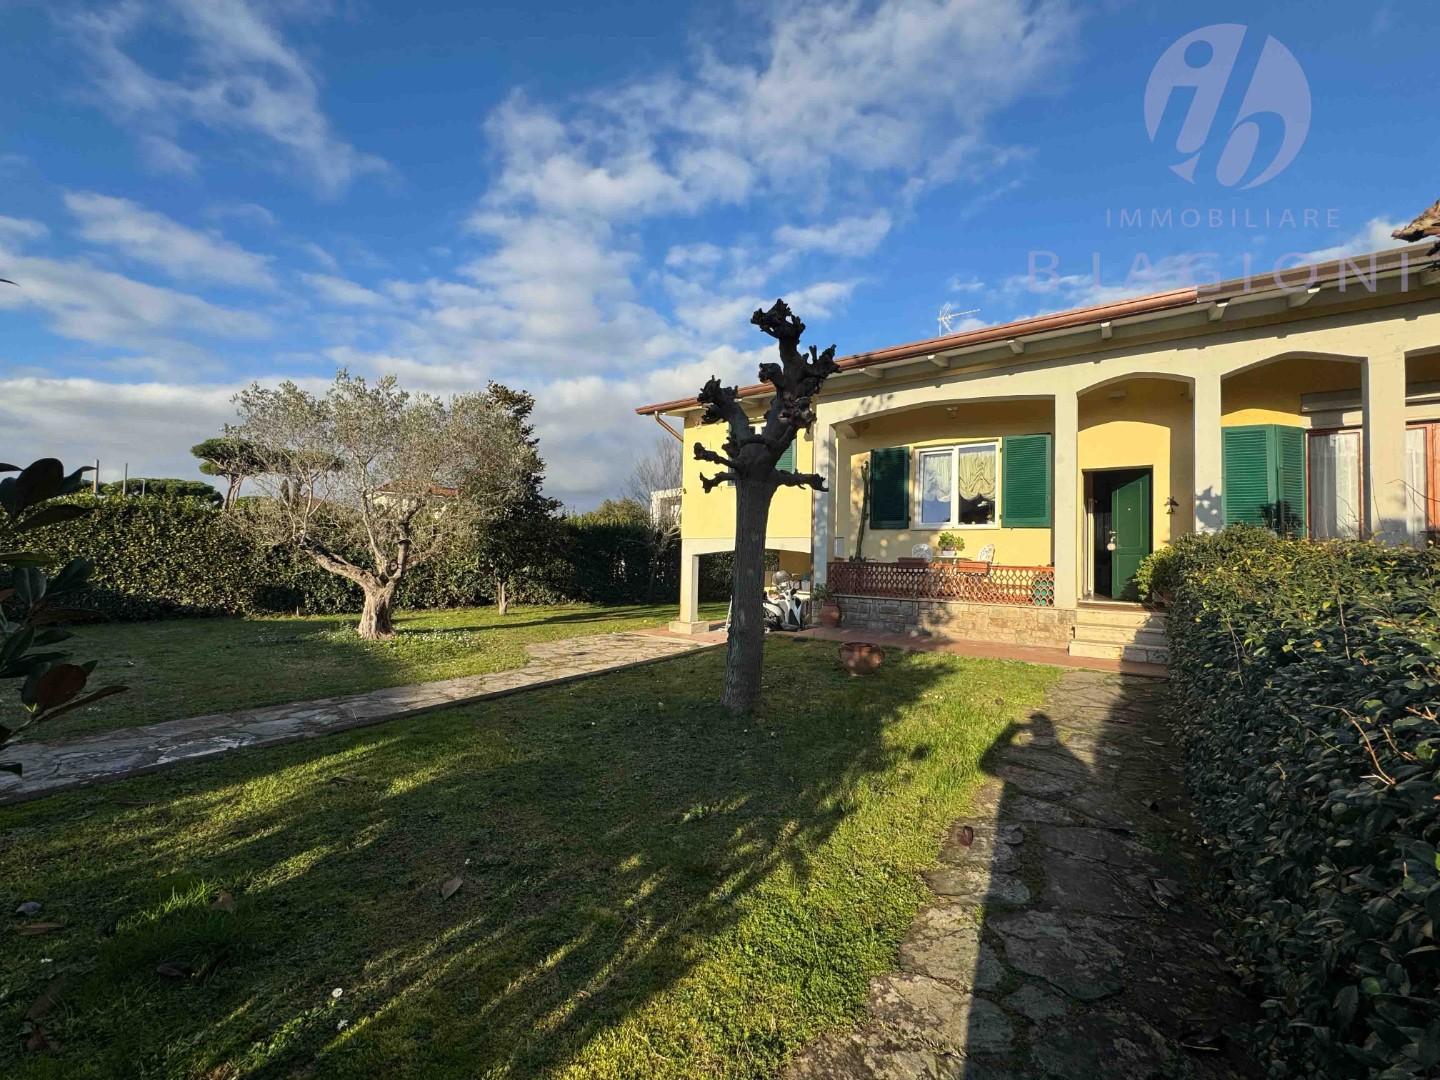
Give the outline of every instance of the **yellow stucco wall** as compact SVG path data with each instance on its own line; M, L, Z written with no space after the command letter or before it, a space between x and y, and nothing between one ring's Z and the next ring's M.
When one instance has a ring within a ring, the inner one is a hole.
M682 539L715 539L733 537L735 521L735 493L731 485L720 485L706 493L700 482L701 474L712 475L722 470L720 466L695 460L692 446L697 442L718 452L728 436L725 424L701 425L696 415L686 416L683 473L682 514L681 521ZM785 487L775 492L766 529L769 536L800 537L811 535L811 498L809 488ZM802 432L796 439L796 469L802 472L813 472L813 435Z
M1193 519L1193 407L1189 382L1139 377L1097 389L1079 397L1078 465L1081 471L1147 467L1152 470L1153 542L1156 547L1189 530ZM1167 499L1172 497L1178 502L1173 514L1167 511Z
M1222 384L1222 427L1256 424L1280 424L1311 426L1301 412L1301 394L1347 390L1359 391L1364 373L1360 363L1293 356L1231 375Z
M952 411L937 407L890 415L855 424L855 437L840 439L839 489L849 491L849 498L837 499L837 535L845 538L847 555L854 555L863 498L862 467L872 450L905 445L913 451L932 446L996 439L1004 436L1053 432L1052 409L1048 400L957 404ZM1049 529L1009 529L998 527L971 527L960 530L966 541L966 555L976 554L985 544L995 544L997 563L1016 565L1047 565L1051 558L1051 533ZM910 554L914 545L927 542L933 548L943 527L916 526L906 530L872 530L866 525L862 553L866 558L887 561ZM917 470L912 457L912 486ZM1000 492L1002 510L1005 491Z

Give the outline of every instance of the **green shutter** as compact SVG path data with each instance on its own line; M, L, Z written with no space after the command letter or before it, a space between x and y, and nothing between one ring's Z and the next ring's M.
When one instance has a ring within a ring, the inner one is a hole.
M1277 426L1275 430L1277 473L1275 513L1272 525L1281 535L1304 537L1307 531L1306 476L1306 434L1304 428Z
M1306 495L1306 437L1304 428L1277 425L1247 425L1222 429L1222 497L1225 526L1242 523L1268 528L1284 535L1305 535L1307 514Z
M794 440L790 444L781 455L776 464L777 471L792 472L796 471L796 446Z
M1222 494L1224 522L1226 526L1243 523L1264 527L1268 522L1268 509L1273 497L1274 471L1269 424L1222 428Z
M1049 528L1052 522L1051 510L1053 499L1052 437L1049 433L1006 437L1002 441L1002 480L1001 485L1002 525L1008 528Z
M904 529L910 526L909 501L909 480L910 452L908 447L873 449L870 454L870 515L869 528L874 529Z

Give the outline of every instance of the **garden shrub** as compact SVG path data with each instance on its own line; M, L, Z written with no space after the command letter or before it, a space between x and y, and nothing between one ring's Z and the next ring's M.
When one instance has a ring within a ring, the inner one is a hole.
M357 585L320 569L307 558L286 548L266 549L241 527L234 512L221 512L199 500L151 496L93 500L81 496L95 511L81 518L35 531L36 539L63 561L83 553L96 563L84 603L110 619L139 620L184 615L275 613L339 614L360 611L363 596ZM651 581L648 527L640 522L598 522L579 518L562 519L555 554L525 579L510 583L512 603L638 603L678 597L678 544L671 547ZM436 559L412 569L401 581L395 604L401 610L490 604L494 598L494 580L477 551L461 542ZM10 548L12 538L0 521L0 550Z
M1436 553L1357 542L1312 543L1279 539L1262 530L1237 526L1214 536L1182 538L1173 545L1174 596L1168 622L1176 716L1197 823L1221 870L1212 883L1233 958L1264 1000L1255 1043L1274 1076L1440 1076L1440 762L1440 656L1440 612L1436 596L1440 565Z
M1172 599L1176 585L1179 560L1173 547L1166 545L1153 551L1141 561L1134 578L1137 592L1141 601L1153 605L1166 605Z

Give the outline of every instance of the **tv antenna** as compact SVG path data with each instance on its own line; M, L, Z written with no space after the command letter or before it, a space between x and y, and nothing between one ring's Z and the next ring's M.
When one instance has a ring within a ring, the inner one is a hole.
M955 332L954 323L958 320L969 316L978 314L979 308L957 311L950 302L946 302L940 309L937 319L940 335L948 335Z

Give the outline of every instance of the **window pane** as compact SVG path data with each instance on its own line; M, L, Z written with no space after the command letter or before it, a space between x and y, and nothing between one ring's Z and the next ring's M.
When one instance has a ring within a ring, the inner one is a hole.
M957 448L957 473L958 523L974 525L994 523L997 465L995 444L966 445Z
M1411 427L1406 429L1406 471L1407 529L1409 542L1422 547L1427 539L1428 468L1426 430L1422 427Z
M952 455L949 449L937 452L925 452L920 455L919 483L920 487L920 523L925 524L947 524L951 522L952 474Z
M1309 440L1309 481L1311 512L1311 534L1316 539L1357 538L1360 530L1360 437L1359 432L1350 431L1312 435Z

